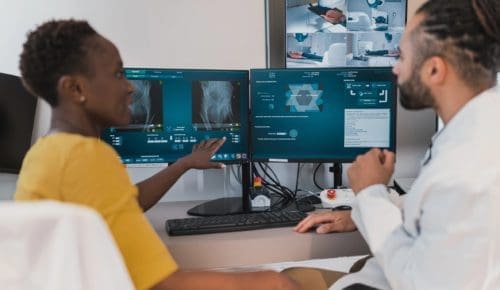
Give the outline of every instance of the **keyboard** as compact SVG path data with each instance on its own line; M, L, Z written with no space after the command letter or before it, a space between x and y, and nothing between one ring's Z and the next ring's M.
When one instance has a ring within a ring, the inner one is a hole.
M216 233L251 230L280 227L294 226L300 221L308 215L298 211L272 211L270 212L257 212L245 214L240 214L220 216L200 217L193 218L171 219L167 220L165 225L167 233L172 236Z

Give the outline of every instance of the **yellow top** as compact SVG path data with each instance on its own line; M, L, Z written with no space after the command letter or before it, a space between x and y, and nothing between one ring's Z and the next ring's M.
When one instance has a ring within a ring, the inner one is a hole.
M132 279L137 289L147 289L153 286L177 270L177 265L159 237L149 223L137 201L138 189L130 180L125 168L113 148L99 139L74 134L58 133L41 138L29 151L24 160L18 180L15 200L24 200L51 199L85 205L95 209L100 213L107 223L122 254Z

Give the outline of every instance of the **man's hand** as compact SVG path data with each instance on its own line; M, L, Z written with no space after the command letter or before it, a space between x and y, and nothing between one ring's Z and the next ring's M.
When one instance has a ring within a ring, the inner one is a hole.
M380 149L373 149L363 155L359 155L348 171L349 184L353 191L357 193L369 186L377 184L382 184L386 185L389 181L394 171L394 163L395 157L394 153L384 149L382 152Z
M218 162L211 162L211 158L224 143L227 138L224 137L220 139L212 139L204 140L199 143L195 144L193 147L192 153L182 158L182 162L185 162L188 168L197 169L223 168L226 166L222 163Z
M353 231L357 228L351 218L351 211L332 211L316 214L310 214L297 225L294 229L294 231L301 233L307 232L312 228L317 226L316 232L320 234L332 232L344 232Z

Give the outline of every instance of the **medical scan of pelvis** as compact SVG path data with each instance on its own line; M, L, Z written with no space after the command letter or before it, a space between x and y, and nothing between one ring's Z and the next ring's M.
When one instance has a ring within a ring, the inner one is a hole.
M131 80L134 90L132 94L132 102L130 108L132 111L132 118L131 123L136 124L148 124L150 120L151 102L149 93L151 86L150 81L140 80Z
M133 88L131 96L132 100L128 107L131 112L131 118L129 124L115 127L113 129L131 131L146 131L150 132L162 129L162 120L163 116L162 109L162 99L161 82L158 80L129 80L129 81Z
M200 111L200 116L206 129L208 130L213 129L214 126L219 127L221 123L231 122L233 118L232 98L233 94L233 84L229 81L200 81L202 96Z

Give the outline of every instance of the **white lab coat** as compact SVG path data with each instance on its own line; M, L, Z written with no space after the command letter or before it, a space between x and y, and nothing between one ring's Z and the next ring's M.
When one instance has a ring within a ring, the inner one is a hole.
M500 289L500 201L500 88L496 86L478 95L464 106L443 129L433 137L433 144L423 162L421 172L405 198L402 211L388 199L386 188L382 185L373 185L361 191L353 208L352 217L374 255L360 272L348 275L338 281L329 289L338 290L355 283L360 283L381 289L404 290L461 290L487 290Z

